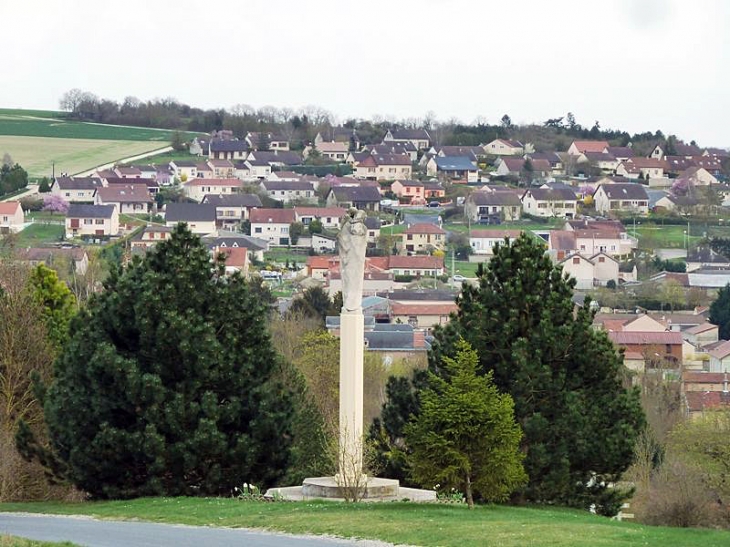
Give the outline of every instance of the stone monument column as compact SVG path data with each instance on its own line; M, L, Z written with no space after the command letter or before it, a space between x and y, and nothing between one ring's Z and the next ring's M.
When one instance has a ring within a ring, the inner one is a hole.
M343 483L351 486L362 480L363 424L363 372L364 350L364 319L361 305L364 276L365 252L367 241L367 231L364 221L366 217L364 212L351 207L344 219L338 237L341 275L343 291L343 305L340 316L340 369L339 428L338 475Z

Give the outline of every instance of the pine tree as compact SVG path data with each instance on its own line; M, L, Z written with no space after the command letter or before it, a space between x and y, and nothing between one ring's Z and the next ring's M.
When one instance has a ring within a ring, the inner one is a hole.
M710 306L709 315L709 321L714 324L718 325L719 329L719 338L726 341L730 335L730 284L720 289L716 298Z
M449 372L442 367L442 355L452 355L461 336L479 353L481 374L492 372L495 384L500 391L511 394L515 404L515 415L525 434L522 445L526 453L525 468L531 480L521 494L527 500L587 507L595 503L598 511L608 513L616 512L622 493L608 488L631 463L635 438L643 426L644 418L637 393L622 386L623 365L620 357L605 333L593 330L591 312L588 304L575 312L571 298L575 281L567 278L545 255L543 245L524 233L516 242L497 246L489 265L478 269L478 286L465 286L459 299L457 316L444 328L436 330L429 361L429 369L438 376L448 377ZM396 442L403 432L393 427L390 442Z
M521 463L524 457L519 448L522 433L514 418L514 405L510 395L499 393L492 381L492 373L477 375L478 355L462 338L456 343L456 358L442 356L442 365L449 376L445 378L429 373L429 387L421 395L421 407L418 416L405 427L406 442L412 451L408 458L411 465L411 473L418 482L425 486L431 481L436 483L443 489L455 488L464 492L470 508L474 506L474 493L486 501L505 501L513 490L527 482L527 476Z
M29 284L35 298L42 307L43 314L50 340L56 348L60 348L66 341L68 337L68 328L71 319L76 312L76 299L67 285L60 280L56 271L40 263L30 272Z
M142 260L137 258L124 270L114 270L105 284L105 291L96 297L72 320L69 341L55 365L54 380L47 391L44 409L51 441L66 478L95 498L119 498L150 495L225 495L244 482L267 487L282 476L288 463L292 407L290 393L276 379L279 363L266 330L267 310L240 276L225 277L222 259L212 261L206 247L184 226L177 227L170 240L160 244Z

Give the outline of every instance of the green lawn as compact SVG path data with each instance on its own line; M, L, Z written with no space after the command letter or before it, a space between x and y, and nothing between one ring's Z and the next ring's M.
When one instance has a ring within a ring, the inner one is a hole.
M138 500L68 504L53 502L0 504L0 511L92 515L100 518L141 520L192 525L257 528L300 534L325 534L337 536L376 539L397 544L456 547L486 546L521 547L525 546L598 547L643 545L669 547L717 547L730 545L730 533L726 531L653 527L614 521L582 511L557 508L538 508L495 506L480 506L471 511L464 505L420 504L398 502L349 504L333 502L274 502L240 501L228 498L148 498Z
M264 253L264 259L270 261L284 265L288 262L296 262L296 264L300 266L307 262L308 256L307 249L304 249L304 252L299 252L283 247L281 248L274 248Z
M650 249L663 248L685 248L687 244L685 233L687 229L686 225L656 225L653 224L637 226L635 232L633 225L628 225L626 228L627 233L632 236L636 234L638 236L640 248ZM704 228L698 227L690 227L689 245L693 246L703 239L704 235ZM726 237L730 235L730 228L724 227L719 229L726 233Z
M471 278L476 277L476 273L478 265L478 263L466 261L455 261L454 264L456 272L455 273ZM451 261L447 258L445 261L445 265L448 272L451 276Z
M25 539L13 536L0 536L0 547L73 547L75 544L68 542L45 542Z
M28 247L37 247L46 244L62 240L64 235L65 230L63 224L50 224L34 223L16 235L16 246L21 248Z
M384 235L395 235L403 233L406 229L406 224L399 224L397 225L389 225L381 228L380 233Z

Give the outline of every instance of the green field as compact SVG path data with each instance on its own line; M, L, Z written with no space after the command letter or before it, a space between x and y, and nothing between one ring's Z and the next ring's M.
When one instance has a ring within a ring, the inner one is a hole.
M644 249L667 248L685 248L687 244L687 238L685 233L687 229L687 225L662 225L648 224L646 225L638 225L634 231L633 225L627 225L626 230L629 235L634 235L638 236L640 248ZM689 247L694 247L704 239L705 233L709 236L724 237L730 237L730 227L726 226L710 226L698 225L690 227Z
M24 167L31 177L52 176L54 162L56 175L63 173L75 174L112 162L159 149L167 144L154 141L131 141L88 139L34 137L1 135L0 140L0 154L9 153L14 161Z
M397 544L456 547L487 546L520 547L527 546L602 547L643 545L669 547L718 547L730 545L730 531L653 527L615 521L579 510L501 506L478 506L472 511L464 505L406 503L402 502L349 504L333 502L275 502L241 501L230 498L147 498L135 500L68 504L51 502L0 504L0 511L87 515L110 519L130 519L191 525L257 528L300 534L320 534L381 540Z
M108 125L68 120L63 117L64 113L49 111L16 110L0 109L0 135L6 135L36 137L134 141L155 141L167 143L171 140L172 131L159 129Z
M67 120L62 112L0 109L0 154L9 153L14 162L21 164L33 179L52 175L54 162L56 176L60 173L78 174L100 166L163 148L170 143L172 131L148 128L115 126ZM194 133L187 133L191 138Z

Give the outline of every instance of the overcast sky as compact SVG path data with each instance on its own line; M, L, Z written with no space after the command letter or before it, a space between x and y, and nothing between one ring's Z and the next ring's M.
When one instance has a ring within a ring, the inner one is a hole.
M0 90L0 107L57 108L60 95L75 87L112 99L170 97L200 107L230 107L241 102L254 106L299 107L315 103L340 118L374 116L421 117L431 109L441 120L453 117L469 122L480 116L495 123L507 112L515 122L540 122L573 111L578 122L589 127L598 119L604 128L621 128L631 132L660 130L703 145L730 146L729 39L730 3L719 0L491 0L215 0L127 0L108 2L93 0L0 0L1 46L5 71Z

